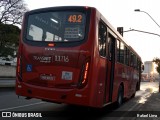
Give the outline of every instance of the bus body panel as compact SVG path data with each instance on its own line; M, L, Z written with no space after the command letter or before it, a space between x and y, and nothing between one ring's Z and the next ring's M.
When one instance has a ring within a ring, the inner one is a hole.
M77 67L78 61L77 61L80 53L78 51L74 51L69 49L57 49L53 51L51 51L52 52L49 56L49 51L47 50L47 56L45 48L41 48L37 48L32 46L30 47L26 47L24 44L23 49L23 53L27 53L27 55L23 55L22 60L23 58L22 64L24 69L22 69L22 75L23 81L29 84L46 87L60 87L64 85L64 84L68 85L67 84L73 85L78 83L79 82L75 80L78 80L80 69L81 66ZM69 78L65 78L63 75L67 74L67 71L69 75L70 74ZM47 49L51 49L50 48L46 48ZM61 51L63 52L58 52Z

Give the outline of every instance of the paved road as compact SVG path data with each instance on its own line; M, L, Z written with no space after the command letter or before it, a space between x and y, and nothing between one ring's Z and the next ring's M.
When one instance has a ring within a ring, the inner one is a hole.
M155 94L159 94L158 91L158 82L142 82L141 86L141 90L137 92L135 98L133 98L127 101L119 108L115 108L114 104L108 106L102 109L91 109L84 107L80 107L63 104L57 104L45 102L36 99L26 100L23 96L18 99L19 98L15 95L14 88L6 89L7 88L0 89L0 113L4 112L4 111L24 113L25 112L32 112L30 113L37 112L42 113L42 119L47 113L47 116L51 116L53 120L61 119L63 120L70 119L77 120L78 118L85 119L89 118L95 120L104 120L108 119L115 120L126 120L126 118L129 120L141 120L141 118L137 118L134 111L146 111L148 110L144 107L147 102L152 95ZM160 97L157 97L156 100L160 102ZM0 115L0 120L3 118ZM154 108L150 109L153 110ZM133 117L130 116L133 115ZM44 118L47 119L49 118Z

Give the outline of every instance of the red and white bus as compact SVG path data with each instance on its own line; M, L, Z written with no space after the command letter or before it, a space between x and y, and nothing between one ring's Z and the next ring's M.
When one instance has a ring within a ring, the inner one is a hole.
M25 14L24 17L20 39L18 54L16 85L16 94L19 96L24 96L29 99L31 98L35 98L57 103L62 103L80 105L100 108L110 103L117 102L119 106L122 104L123 98L129 98L135 95L137 89L139 89L141 77L141 59L137 53L129 46L124 41L122 37L111 25L96 8L90 7L71 6L69 7L58 7L44 8L30 11Z

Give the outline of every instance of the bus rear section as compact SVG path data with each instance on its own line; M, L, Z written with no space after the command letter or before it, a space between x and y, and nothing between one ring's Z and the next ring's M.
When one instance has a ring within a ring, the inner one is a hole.
M75 104L81 105L90 106L90 100L88 80L91 79L91 68L92 64L91 59L93 42L94 38L88 35L90 20L91 9L83 7L67 7L65 8L59 7L57 8L53 8L41 9L32 11L25 14L23 25L18 55L17 71L16 86L16 94L20 96L24 96L28 98L37 98L42 100L62 103Z

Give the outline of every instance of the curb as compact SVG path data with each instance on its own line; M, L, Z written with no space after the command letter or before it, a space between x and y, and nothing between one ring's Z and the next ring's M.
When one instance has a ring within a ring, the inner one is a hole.
M16 77L0 77L0 81L3 80L16 80Z
M6 88L11 87L15 87L15 78L0 78L0 88Z

